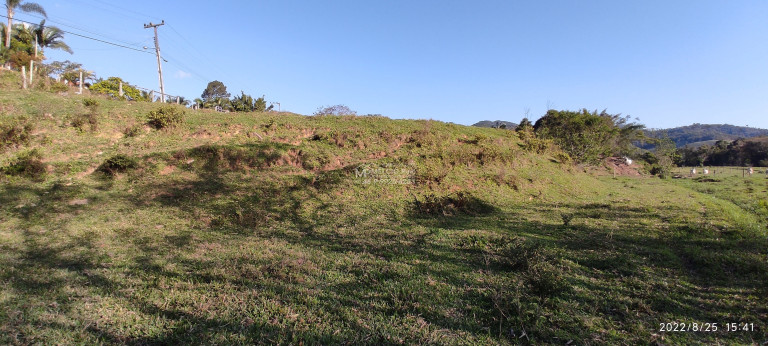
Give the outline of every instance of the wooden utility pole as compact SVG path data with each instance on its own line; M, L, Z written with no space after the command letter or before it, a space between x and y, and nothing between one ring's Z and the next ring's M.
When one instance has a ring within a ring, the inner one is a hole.
M161 102L165 101L164 85L163 84L162 70L160 52L158 37L157 27L165 24L163 19L160 24L155 24L151 23L143 25L145 29L150 28L154 28L154 40L155 44L158 67L159 78L161 98Z

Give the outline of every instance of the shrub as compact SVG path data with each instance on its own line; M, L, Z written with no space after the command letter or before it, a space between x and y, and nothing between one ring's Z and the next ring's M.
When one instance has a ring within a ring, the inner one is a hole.
M17 69L21 69L23 67L29 68L30 61L32 60L32 56L26 52L22 51L14 51L10 53L9 60L12 66Z
M2 172L5 174L15 176L22 176L37 180L42 179L46 173L46 166L42 161L42 157L40 153L36 148L19 154L14 158L8 166L2 168Z
M539 138L536 134L531 131L520 131L516 133L523 143L518 144L521 148L529 152L533 152L538 154L542 154L546 152L551 150L553 146L552 140L548 139Z
M133 125L128 127L123 130L123 134L127 137L135 137L141 134L142 126L137 124L138 125Z
M48 91L55 93L63 92L67 92L70 88L68 86L62 83L57 82L53 82L49 87Z
M96 131L98 128L98 119L95 113L87 113L85 114L80 114L72 117L71 125L80 131L85 131L85 125L88 124L91 131Z
M107 159L98 167L97 171L113 176L119 173L135 168L138 164L136 159L127 156L122 154L118 154Z
M96 99L87 98L82 101L84 106L88 108L88 113L76 115L72 117L71 125L81 131L85 130L85 125L88 124L90 128L90 131L95 132L98 128L98 109L99 103Z
M428 215L438 215L451 216L460 213L475 215L491 212L494 208L490 205L468 193L460 191L458 192L442 196L435 195L434 193L427 194L421 198L415 197L413 204L414 210L417 214Z
M156 129L161 129L169 127L173 127L182 122L185 114L185 110L174 106L162 106L157 109L149 112L148 117L148 124Z
M564 267L556 251L546 247L541 244L531 242L519 237L514 238L503 241L500 248L495 251L495 258L499 265L515 271L520 271L528 286L531 291L536 294L543 297L550 296L554 296L569 289L569 286L564 274Z
M119 95L119 86L121 82L123 85L123 94L122 99L126 99L138 101L146 101L147 97L139 90L124 81L118 77L110 77L106 80L102 80L92 85L89 89L92 92L106 94L116 98L121 98Z
M99 105L99 104L98 100L90 98L87 98L83 100L83 105L90 109L91 111L95 111Z
M0 151L1 151L8 147L17 147L29 144L31 137L31 133L35 127L25 118L21 118L6 124L0 124Z

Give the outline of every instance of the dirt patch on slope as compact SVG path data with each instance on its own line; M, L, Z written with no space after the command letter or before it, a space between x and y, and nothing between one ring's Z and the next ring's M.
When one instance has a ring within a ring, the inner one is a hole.
M640 176L642 175L639 170L639 166L633 161L628 162L625 158L619 157L609 157L604 160L604 165L607 169L607 174L614 174L618 176Z

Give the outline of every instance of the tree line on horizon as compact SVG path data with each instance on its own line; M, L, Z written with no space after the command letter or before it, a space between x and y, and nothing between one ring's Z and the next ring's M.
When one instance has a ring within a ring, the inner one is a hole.
M768 167L768 139L764 138L746 139L739 139L732 141L722 140L718 141L713 145L704 145L697 147L684 147L678 149L678 158L676 163L681 166L739 166L746 167L751 166Z

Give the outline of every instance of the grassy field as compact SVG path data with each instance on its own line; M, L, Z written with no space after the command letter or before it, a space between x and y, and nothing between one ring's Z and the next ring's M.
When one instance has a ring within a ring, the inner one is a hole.
M29 141L20 146L6 145L0 154L0 224L0 344L60 344L85 343L174 344L184 343L383 344L422 343L447 344L648 344L762 344L768 340L768 213L766 176L672 179L596 176L565 161L552 149L536 152L510 131L468 127L432 121L395 120L379 117L307 117L288 113L230 114L188 111L181 125L160 131L145 125L147 114L159 105L97 99L99 106L87 108L82 96L0 90L0 124L31 124ZM661 332L662 323L717 323L718 331ZM94 114L95 125L71 126L83 114ZM104 165L118 154L130 162L122 167ZM754 329L729 331L727 323L751 323ZM44 170L20 169L38 161Z

